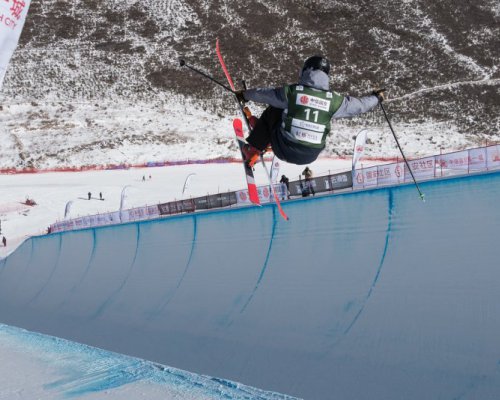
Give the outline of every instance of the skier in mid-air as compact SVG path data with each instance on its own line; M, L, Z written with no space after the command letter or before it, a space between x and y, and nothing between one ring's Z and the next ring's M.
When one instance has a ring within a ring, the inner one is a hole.
M258 120L247 139L247 143L242 150L246 163L252 168L261 154L270 146L275 155L280 159L287 162L300 165L312 163L325 147L326 139L331 129L331 120L350 117L370 111L384 99L383 89L373 91L371 95L358 98L347 96L343 96L329 89L329 79L330 65L328 60L321 56L312 56L306 60L300 74L299 83L277 88L261 88L251 89L235 92L240 102L252 101L269 105Z

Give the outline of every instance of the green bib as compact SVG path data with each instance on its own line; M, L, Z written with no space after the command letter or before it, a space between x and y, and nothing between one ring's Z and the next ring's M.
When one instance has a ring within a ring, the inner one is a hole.
M285 94L288 101L288 108L285 112L284 125L284 129L288 138L303 145L308 147L321 148L325 146L326 138L330 131L331 125L331 119L342 103L344 97L334 92L325 91L305 86L297 85L285 86Z

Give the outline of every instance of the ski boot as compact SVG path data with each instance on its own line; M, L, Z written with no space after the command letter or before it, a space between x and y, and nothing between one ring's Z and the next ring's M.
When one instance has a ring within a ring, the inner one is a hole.
M253 168L256 163L259 159L261 154L261 151L247 143L245 143L242 148L242 152L245 164L246 164L251 168Z
M250 109L248 108L250 107L245 106L243 110L244 113L246 118L248 121L251 128L251 129L255 128L255 126L258 120L258 118L253 115L252 114Z

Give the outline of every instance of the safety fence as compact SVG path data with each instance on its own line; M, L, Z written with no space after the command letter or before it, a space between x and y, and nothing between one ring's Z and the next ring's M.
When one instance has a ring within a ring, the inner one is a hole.
M116 224L134 221L153 219L184 213L191 213L196 211L247 205L251 204L247 189L233 192L221 193L176 201L100 214L87 216L57 222L49 226L49 233ZM274 185L274 189L281 200L341 190L357 190L379 186L400 184L413 181L405 162L397 162L364 168L302 180L291 181L288 185L282 183ZM500 169L500 145L490 146L410 160L409 164L415 177L419 181L433 179L453 175ZM258 186L259 200L264 204L274 201L271 193L270 186Z
M409 164L414 175L417 181L433 179L451 175L472 173L476 172L492 170L500 168L500 145L492 145L490 146L432 156L420 159L410 160ZM400 162L392 163L354 170L353 189L359 189L387 185L393 185L412 181L411 175L405 163L401 160Z
M172 166L177 166L199 164L219 164L240 162L242 158L226 157L221 157L217 158L200 160L196 159L191 159L172 161L163 161L147 162L139 164L131 164L127 163L119 164L93 165L84 165L76 167L71 167L63 166L51 168L38 169L36 168L0 168L0 174L30 174L56 172L81 172L90 171L113 170L121 170L145 168Z

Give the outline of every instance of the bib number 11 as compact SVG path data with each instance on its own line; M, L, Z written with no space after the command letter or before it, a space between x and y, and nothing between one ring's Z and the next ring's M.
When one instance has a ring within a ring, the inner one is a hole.
M306 115L306 118L309 122L311 115L311 109L308 108L304 110L304 111ZM318 120L319 115L319 111L316 110L312 112L314 118L314 122L317 122Z

